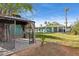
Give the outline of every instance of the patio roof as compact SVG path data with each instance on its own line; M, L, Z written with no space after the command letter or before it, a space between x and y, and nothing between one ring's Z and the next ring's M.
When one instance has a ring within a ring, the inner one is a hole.
M4 20L9 21L14 21L14 20L22 22L35 22L30 20L29 20L25 18L21 18L12 16L1 16L0 14L0 21Z

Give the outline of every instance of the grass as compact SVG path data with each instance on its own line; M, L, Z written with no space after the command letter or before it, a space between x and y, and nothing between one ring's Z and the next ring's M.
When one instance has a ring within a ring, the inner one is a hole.
M79 35L69 35L71 34L67 35L69 34L59 33L40 33L41 37L45 37L45 42L54 42L58 43L72 47L75 47L79 48ZM39 38L39 35L36 36ZM39 40L41 40L40 38Z

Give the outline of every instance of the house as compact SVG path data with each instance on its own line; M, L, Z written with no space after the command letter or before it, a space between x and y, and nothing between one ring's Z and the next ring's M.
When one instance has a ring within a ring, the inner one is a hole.
M0 42L4 42L13 43L15 42L15 39L24 38L29 39L29 43L34 43L35 38L34 34L35 28L35 22L30 20L25 19L20 17L8 16L0 16Z
M65 32L65 26L56 22L52 22L52 23L45 25L47 26L40 27L36 27L35 31L36 29L36 32L49 32L47 33L56 32Z

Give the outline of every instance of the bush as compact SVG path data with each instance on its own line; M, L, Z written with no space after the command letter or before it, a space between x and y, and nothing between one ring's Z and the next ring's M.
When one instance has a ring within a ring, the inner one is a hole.
M75 35L79 34L79 21L76 21L72 27L71 32L72 33Z

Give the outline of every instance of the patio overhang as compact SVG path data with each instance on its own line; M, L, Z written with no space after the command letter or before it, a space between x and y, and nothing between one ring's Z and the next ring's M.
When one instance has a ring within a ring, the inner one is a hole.
M10 16L0 16L0 22L4 23L8 23L13 24L15 20L16 22L16 24L27 24L31 22L36 23L33 21L22 18Z

